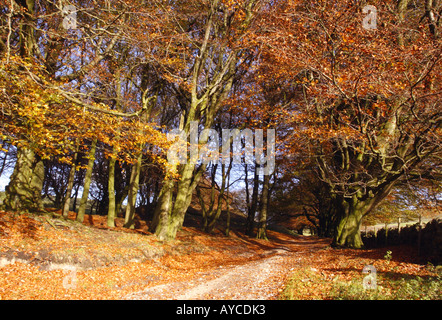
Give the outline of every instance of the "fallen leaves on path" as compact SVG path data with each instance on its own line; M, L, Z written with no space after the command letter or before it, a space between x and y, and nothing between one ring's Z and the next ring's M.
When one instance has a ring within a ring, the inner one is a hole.
M175 241L164 243L159 241L145 229L133 230L120 229L110 230L101 225L105 217L92 217L88 226L72 221L49 217L56 228L45 222L45 216L0 212L0 299L118 299L127 298L137 292L144 292L148 289L173 283L191 283L194 289L205 282L220 285L219 278L232 279L230 285L249 287L244 289L248 296L238 296L240 290L229 292L228 282L223 283L226 289L194 291L195 296L187 295L185 291L170 292L164 297L171 299L183 297L211 299L256 298L277 299L285 284L296 271L309 269L327 281L317 284L308 280L304 281L306 289L299 298L323 298L327 288L325 283L338 279L346 282L361 276L362 268L368 264L374 265L379 272L393 271L399 274L427 275L431 273L427 268L410 260L410 250L401 252L399 248L393 248L393 260L388 263L384 258L385 249L373 250L335 250L328 247L329 240L312 237L291 236L269 230L269 241L255 239L233 232L231 238L220 234L208 235L195 228L183 227ZM242 272L253 280L262 272L263 276L254 285L244 277L244 281L234 277L235 271ZM142 298L154 298L159 296L154 294Z

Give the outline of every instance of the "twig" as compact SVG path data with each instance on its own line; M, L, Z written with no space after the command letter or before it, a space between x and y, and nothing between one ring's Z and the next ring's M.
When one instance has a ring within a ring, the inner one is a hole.
M12 18L14 10L14 5L13 0L11 0L10 3L10 12L8 16L8 26L7 45L7 52L6 54L7 64L9 64L10 54L10 40L12 32Z
M46 221L56 230L57 230L57 228L53 222L47 217L45 217Z

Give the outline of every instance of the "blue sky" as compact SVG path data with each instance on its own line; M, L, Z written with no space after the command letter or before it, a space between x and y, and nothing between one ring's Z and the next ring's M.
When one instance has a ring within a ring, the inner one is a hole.
M9 183L9 178L12 173L13 172L4 172L0 178L0 191L4 191L5 190L5 186Z

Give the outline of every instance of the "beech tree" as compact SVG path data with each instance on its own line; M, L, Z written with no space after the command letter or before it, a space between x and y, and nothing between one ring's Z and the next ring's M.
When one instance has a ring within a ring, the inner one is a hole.
M2 114L1 139L17 146L17 162L6 192L5 206L10 209L41 209L41 192L44 176L43 159L62 154L58 160L71 163L79 144L97 139L109 146L108 156L130 162L138 157L140 144L153 143L160 147L165 138L151 123L140 121L140 116L151 107L151 87L138 86L142 78L130 70L141 71L137 47L131 46L136 40L131 37L133 18L140 5L127 2L112 3L108 1L74 1L66 12L67 5L60 2L33 0L29 1L1 1L1 41L2 66L0 72L0 79L3 90L1 94ZM150 35L150 30L146 30L145 36ZM135 58L125 61L129 55ZM72 179L76 168L72 167ZM75 19L69 16L75 12Z
M440 1L370 1L316 1L214 0L92 1L74 0L69 2L42 0L0 0L0 140L4 149L15 145L16 161L4 202L7 209L42 210L42 189L58 183L47 178L58 163L63 163L62 181L56 191L55 201L67 216L71 195L82 182L83 190L77 220L83 221L91 184L95 180L94 197L100 200L100 212L108 214L108 226L112 227L123 202L126 198L125 227L133 228L137 202L147 206L154 213L150 229L161 240L175 239L202 175L212 167L212 183L218 168L222 173L218 203L214 198L203 206L205 231L212 230L221 213L223 196L228 190L232 161L208 164L197 157L211 137L198 132L226 122L232 128L264 129L276 128L278 173L272 176L259 174L261 167L255 153L255 164L245 163L245 197L248 217L245 231L251 236L258 216L258 237L266 238L266 226L274 201L288 209L295 208L308 218L316 217L321 235L332 235L335 246L362 247L359 231L362 222L399 184L420 187L422 179L431 180L439 189L441 149L441 72ZM167 162L167 151L176 141L168 140L166 133L176 128L191 146L190 157L181 163ZM0 168L4 172L5 160Z
M408 7L409 1L373 1L376 12L363 10L365 3L346 1L293 1L275 3L274 8L267 13L268 19L263 28L267 31L256 37L262 46L265 62L261 67L262 73L270 73L286 93L284 104L290 101L293 108L289 122L295 131L292 137L292 152L307 151L315 160L314 167L318 177L327 191L332 215L336 217L333 245L360 248L362 244L359 231L362 219L373 211L390 192L398 181L425 172L427 177L435 179L437 167L429 168L430 163L440 163L441 145L441 54L437 26L432 18L435 8L427 8L432 1Z
M176 22L174 31L180 34L185 33L182 45L187 48L191 54L177 56L184 67L176 78L184 80L178 82L177 90L180 94L180 104L182 111L179 126L183 131L185 136L189 136L192 122L197 122L207 128L211 128L216 114L223 106L224 101L229 95L238 70L242 64L247 63L248 52L242 44L253 21L254 12L260 2L252 0L235 2L215 0L211 1L195 1L190 7L175 8ZM163 182L151 229L161 239L166 240L175 238L177 230L181 227L194 190L206 167L205 163L198 164L196 160L191 158L186 163L177 165L178 178L168 175ZM208 137L199 138L198 143L206 143Z

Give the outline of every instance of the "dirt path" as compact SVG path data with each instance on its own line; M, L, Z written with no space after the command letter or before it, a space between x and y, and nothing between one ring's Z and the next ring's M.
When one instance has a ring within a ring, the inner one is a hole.
M262 300L275 299L282 289L291 271L297 266L299 266L303 255L311 251L320 250L320 246L312 249L303 251L295 250L289 246L274 248L259 257L250 257L251 261L242 264L225 267L221 266L206 272L202 272L198 274L193 278L185 281L168 283L149 287L142 291L131 294L125 297L127 299L140 300L149 300L156 299L160 300L171 299L183 300L214 299L225 299Z
M105 227L105 217L92 216L83 224L50 215L17 214L0 211L0 299L273 299L278 296L293 268L302 264L309 255L304 253L311 250L315 251L328 245L329 240L313 237L295 236L268 230L269 241L244 236L241 232L231 231L231 236L227 237L221 232L209 235L202 232L197 227L183 227L175 240L167 243L158 242L156 237L141 230L131 231L123 228L110 230Z
M228 238L221 232L209 235L194 227L183 227L173 242L161 242L143 229L129 230L122 228L123 218L117 218L120 227L109 230L106 226L106 216L91 216L82 224L60 218L55 215L18 214L0 211L0 299L43 300L78 299L82 300L145 299L254 299L278 299L291 277L297 278L296 299L329 299L328 292L332 281L342 281L347 284L355 279L363 279L362 269L367 265L373 265L379 274L394 275L395 279L407 275L423 277L436 277L435 273L424 265L416 264L414 249L408 246L370 250L333 249L329 247L330 239L289 235L268 229L269 241L254 239L234 230ZM393 250L393 261L387 261L384 257L386 250Z

